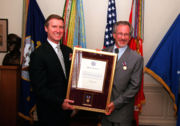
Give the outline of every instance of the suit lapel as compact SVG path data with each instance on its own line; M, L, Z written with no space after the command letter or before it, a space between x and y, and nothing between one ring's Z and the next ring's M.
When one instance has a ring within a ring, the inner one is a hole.
M47 42L47 51L50 55L51 54L52 57L50 58L52 58L56 61L58 65L57 66L58 68L56 69L61 69L61 71L62 71L64 76L65 76L63 70L62 66L56 53L52 46ZM63 55L64 57L64 52Z
M52 46L47 42L47 48L49 49L47 49L50 55L51 53L52 57L52 58L56 59L59 63L60 63L60 62L56 53Z
M117 62L116 68L123 67L123 65L128 65L126 64L128 59L127 60L129 53L130 49L129 51L129 46L125 51Z
M128 55L130 54L130 49L128 46L127 48L120 58L121 59L117 60L116 65L116 69L119 69L121 67L123 70L123 65L128 65L126 64L128 59ZM110 46L112 47L109 47L107 51L109 52L113 52L113 47L115 46Z

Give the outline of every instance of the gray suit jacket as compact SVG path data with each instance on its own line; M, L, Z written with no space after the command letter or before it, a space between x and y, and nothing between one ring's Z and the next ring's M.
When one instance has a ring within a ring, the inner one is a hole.
M113 85L111 97L111 101L114 102L115 108L115 109L111 114L111 115L104 117L106 118L110 121L115 122L124 122L122 123L128 122L133 120L134 101L136 93L137 93L140 87L142 78L143 68L143 57L138 54L134 51L132 50L128 47L120 58L117 62L115 70L115 73ZM113 52L113 46L107 48L103 51ZM124 64L127 68L126 70L124 69L123 68Z

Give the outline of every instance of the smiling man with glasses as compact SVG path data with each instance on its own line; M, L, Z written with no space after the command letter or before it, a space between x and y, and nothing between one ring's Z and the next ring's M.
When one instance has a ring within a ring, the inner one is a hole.
M111 97L111 101L109 105L107 107L107 111L103 117L102 120L102 126L132 126L133 120L133 115L135 96L139 89L141 84L143 69L143 57L138 54L134 51L129 48L128 44L131 38L132 28L129 22L127 21L119 21L118 23L117 21L113 27L113 37L115 40L115 44L112 46L105 48L104 51L112 52L117 53L118 57L116 65L114 79Z

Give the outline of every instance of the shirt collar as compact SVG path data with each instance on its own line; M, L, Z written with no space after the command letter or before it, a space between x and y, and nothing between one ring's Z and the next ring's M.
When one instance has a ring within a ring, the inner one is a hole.
M60 43L57 44L53 42L48 39L47 40L48 42L54 49L58 46L60 46Z
M119 49L119 53L121 50L126 50L126 49L128 46L127 45L121 48L119 48L117 47L114 43L114 45L113 52L115 48L117 48Z

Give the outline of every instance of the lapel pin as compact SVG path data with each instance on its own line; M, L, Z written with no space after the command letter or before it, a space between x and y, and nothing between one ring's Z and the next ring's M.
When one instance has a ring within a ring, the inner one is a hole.
M71 62L72 58L72 53L70 53L69 55L69 59Z

